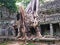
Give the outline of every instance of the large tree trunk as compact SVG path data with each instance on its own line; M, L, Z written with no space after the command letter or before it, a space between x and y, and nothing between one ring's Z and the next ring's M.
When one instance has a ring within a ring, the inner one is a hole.
M40 34L40 30L38 26L39 25L38 22L39 15L38 17L38 12L39 0L33 0L29 3L31 3L29 6L29 8L27 8L28 12L27 11L25 12L30 13L27 15L29 18L29 15L30 15L30 21L29 23L32 23L30 25L35 28L37 33L37 37L40 37L38 38L42 37L41 32ZM31 16L30 14L32 14ZM29 11L30 9L30 12ZM27 17L27 19L28 19L28 18Z
M40 30L38 26L39 25L38 22L38 18L37 20L38 16L38 10L39 0L32 0L26 10L26 12L25 12L23 7L21 5L20 10L20 15L21 13L20 18L20 31L21 31L23 35L21 35L25 38L27 38L27 36L26 32L31 29L28 28L28 26L32 26L36 31L37 38L38 36L39 38L42 37L41 32L40 34Z
M21 5L20 10L20 29L21 33L20 34L22 33L22 38L25 39L26 39L27 35L26 34L26 29L27 31L25 24L25 12L23 7Z

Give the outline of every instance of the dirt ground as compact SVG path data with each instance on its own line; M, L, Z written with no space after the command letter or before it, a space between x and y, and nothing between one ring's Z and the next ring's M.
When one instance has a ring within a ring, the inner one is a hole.
M19 41L10 41L12 42L8 42L7 45L27 45L28 43L27 43ZM35 45L37 44L31 43L29 43L30 45Z
M6 44L9 45L22 45L24 43L22 42L17 41L13 41L9 43Z

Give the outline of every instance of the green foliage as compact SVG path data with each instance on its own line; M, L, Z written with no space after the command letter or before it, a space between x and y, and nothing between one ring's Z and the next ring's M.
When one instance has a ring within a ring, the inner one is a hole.
M16 0L16 2L22 2L22 0Z
M22 3L25 7L26 9L26 7L31 0L0 0L0 6L4 5L5 6L11 11L13 12L17 11L17 8L15 4L17 2L22 2ZM40 2L43 2L43 0L40 0Z
M11 11L15 12L17 9L16 4L15 6L16 0L0 0L0 5L2 6L3 5L9 9Z
M38 0L41 2L39 3L44 3L44 0Z
M24 3L27 7L27 4L31 1L29 0L25 0L27 1L24 0L23 4Z
M0 45L7 45L7 43L1 43Z
M29 43L25 45L35 45L33 43L29 42ZM23 45L25 44L21 44L19 45Z
M35 45L32 43L28 43L30 44L26 44L29 45Z
M29 3L31 0L18 0L15 2L22 2L22 3L25 7L26 9L26 7ZM38 0L41 2L39 3L44 3L44 0Z
M17 3L20 2L25 6L26 9L26 7L31 0L18 0L16 1Z

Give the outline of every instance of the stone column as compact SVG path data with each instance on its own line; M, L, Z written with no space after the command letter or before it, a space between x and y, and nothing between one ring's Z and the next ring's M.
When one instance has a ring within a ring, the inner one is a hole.
M51 23L50 26L50 35L53 36L53 27Z
M60 30L60 22L59 24L59 32Z
M60 28L60 22L59 24L59 30Z

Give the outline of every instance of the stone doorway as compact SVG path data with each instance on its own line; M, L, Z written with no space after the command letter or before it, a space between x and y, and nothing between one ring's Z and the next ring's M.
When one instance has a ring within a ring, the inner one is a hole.
M29 37L33 35L37 36L36 35L36 29L35 31L34 27L30 26L32 27L29 27L29 29L27 33L28 38Z
M17 25L12 26L14 27L15 32L15 36L18 36L18 30Z
M40 25L41 29L41 33L44 37L44 35L49 35L50 33L50 25L48 24L42 24L44 25Z
M53 23L53 36L60 37L60 32L59 27L59 23L55 23L54 25Z

